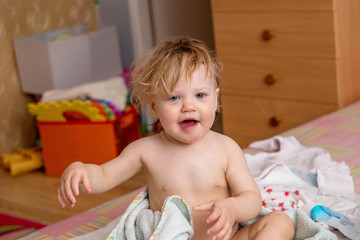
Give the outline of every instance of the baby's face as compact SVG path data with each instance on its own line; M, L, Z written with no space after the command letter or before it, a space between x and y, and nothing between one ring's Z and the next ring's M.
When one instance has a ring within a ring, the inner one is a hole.
M154 101L151 105L152 114L158 117L167 136L176 141L184 143L192 143L202 138L209 130L214 122L216 109L217 109L217 97L219 93L219 89L216 87L215 80L206 74L206 71L204 67L200 67L191 75L190 79L186 79L186 76L182 76L169 97L165 96L159 96L155 97Z

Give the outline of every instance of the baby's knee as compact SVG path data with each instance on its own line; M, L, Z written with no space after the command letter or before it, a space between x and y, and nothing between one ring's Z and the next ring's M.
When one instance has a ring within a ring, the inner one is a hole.
M294 238L295 232L294 224L289 216L283 212L276 211L268 214L269 215L264 216L254 223L245 227L238 232L233 239L256 239L277 240L290 240Z
M293 223L291 219L285 212L279 211L275 211L270 213L266 216L270 219L267 221L270 221L274 223L280 224L281 223L287 225L293 225Z
M293 222L289 216L285 213L281 211L276 211L271 213L266 216L267 217L266 221L265 225L267 225L273 229L276 232L284 238L280 238L282 239L293 239L293 238L295 234L295 230Z

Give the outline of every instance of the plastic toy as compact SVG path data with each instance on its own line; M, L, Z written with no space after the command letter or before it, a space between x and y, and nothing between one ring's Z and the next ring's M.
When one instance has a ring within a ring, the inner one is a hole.
M122 112L121 110L117 109L115 105L112 102L100 99L92 99L93 102L97 102L100 103L105 104L106 107L110 108L113 113L116 116L114 117L118 117Z
M16 152L12 153L7 153L0 155L0 160L1 164L6 170L10 170L10 175L13 176L32 171L41 168L43 165L42 154L40 148L33 148L25 149L19 148Z
M97 107L102 114L109 120L111 121L115 120L115 116L112 110L113 109L111 109L104 104L99 102L92 102L92 106L93 106Z
M64 117L64 112L69 111L73 111L82 114L87 117L90 121L99 122L105 121L108 119L103 115L102 115L97 107L92 106L92 102L88 101L83 101L78 99L71 102L69 101L54 102L48 103L41 102L37 103L28 103L28 109L31 114L36 116L37 121L48 122L66 122L67 120L65 116Z
M60 176L68 165L75 161L80 161L86 163L101 164L117 156L118 155L117 142L115 128L115 122L109 121L102 122L38 122L38 126L42 144L45 173L51 176Z
M139 116L134 106L128 105L123 113L119 116L118 116L116 120L118 124L116 124L117 137L118 141L118 147L119 151L121 151L130 143L135 140L140 138L141 137Z
M88 118L84 115L78 112L74 111L65 111L64 113L63 111L63 116L65 117L67 122L90 122L90 119Z

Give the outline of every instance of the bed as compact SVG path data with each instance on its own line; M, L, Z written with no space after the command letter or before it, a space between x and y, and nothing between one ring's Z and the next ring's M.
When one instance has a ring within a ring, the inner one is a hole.
M337 206L358 217L360 216L357 206L359 202L360 190L360 100L346 107L334 112L287 131L271 139L288 139L293 137L303 146L311 148L314 147L324 149L329 153L334 163L342 163L349 167L351 176L354 186L354 198L336 195L332 202L332 206ZM68 239L88 233L104 227L114 219L122 214L133 199L142 189L133 192L117 198L87 211L57 223L45 227L37 231L25 236L20 239ZM261 150L257 148L243 149L247 156L254 156L259 153L272 154L275 150L267 151ZM347 204L340 204L345 202ZM340 239L342 238L340 233Z

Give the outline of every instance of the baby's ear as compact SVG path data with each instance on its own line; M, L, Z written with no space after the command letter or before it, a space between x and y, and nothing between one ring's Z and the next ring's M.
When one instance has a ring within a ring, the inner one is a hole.
M220 92L220 88L217 88L215 92L216 96L216 104L215 111L220 112L220 100L219 102L220 96L219 97Z
M150 101L146 104L148 104L148 108L150 113L152 117L157 118L158 118L157 116L155 104L153 101Z

